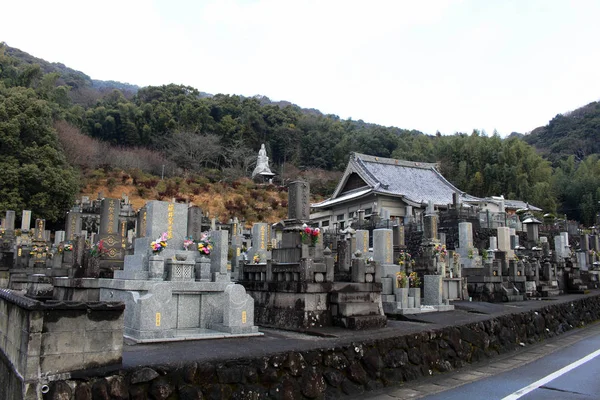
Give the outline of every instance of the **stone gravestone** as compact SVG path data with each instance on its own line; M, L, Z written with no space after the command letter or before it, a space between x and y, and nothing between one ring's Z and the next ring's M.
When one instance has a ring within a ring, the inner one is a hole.
M15 222L15 211L11 210L7 210L6 213L6 217L4 221L4 226L7 232L14 232Z
M309 197L310 193L310 186L308 182L300 181L296 181L289 184L288 191L288 219L293 220L308 221L310 217L310 201Z
M22 210L22 214L21 229L22 232L27 232L30 230L31 222L31 211L29 210Z
M459 246L456 250L460 257L460 263L463 268L469 268L482 267L481 259L478 253L478 249L475 248L473 244L473 230L471 222L462 222L458 224L459 232ZM455 272L457 277L461 276L460 270Z
M426 305L436 306L442 304L442 275L424 275L424 295L423 304Z
M204 338L221 338L230 335L257 335L257 328L253 324L254 303L241 286L231 283L227 269L227 231L211 231L213 250L209 258L199 256L197 251L184 251L182 242L188 234L187 229L188 205L151 200L146 206L146 230L144 236L135 240L133 256L125 256L125 270L115 272L115 279L100 279L100 301L110 299L125 302L125 335L136 341L177 340L186 340ZM167 247L157 256L152 257L151 264L156 270L149 271L148 259L151 253L150 243L161 236L164 231L167 236ZM213 281L193 276L194 267L203 263L208 265L207 278L212 271ZM160 265L164 266L165 272L160 272Z
M436 243L439 241L438 236L438 225L437 214L435 211L434 206L432 201L429 202L424 218L424 230L423 241L426 243Z
M57 231L55 232L55 236L54 245L56 246L60 245L60 243L64 242L65 238L65 231L64 231L60 230L62 231Z
M210 233L211 238L213 242L213 250L211 254L211 268L212 280L215 282L229 282L231 279L230 275L227 270L228 244L228 233L225 229L220 231L214 231Z
M167 233L167 248L159 254L166 259L174 257L179 252L183 252L183 242L187 234L187 214L188 205L182 204L159 201L149 201L145 207L145 229L142 236L137 238L134 243L134 255L125 255L124 266L125 271L115 271L115 278L124 279L148 279L148 258L151 254L150 244L164 233Z
M498 251L505 252L507 253L507 259L514 259L514 251L511 247L510 234L510 228L506 227L497 227L497 241Z
M261 262L266 262L267 255L268 241L268 232L269 226L265 223L255 223L252 227L252 247L249 253L249 260L252 262L254 256L256 255L260 256Z
M146 206L145 206L140 209L137 217L136 226L136 236L137 238L144 237L146 233L147 221L147 211Z
M187 229L189 237L196 242L200 240L202 236L202 210L198 207L195 206L188 208L188 220L187 225L188 223Z
M124 256L125 239L121 230L127 227L120 227L119 222L119 216L121 208L120 200L112 198L104 198L101 202L100 229L99 235L92 240L93 243L102 241L104 246L105 252L101 257L100 264L101 268L117 269L121 269Z
M368 254L369 250L369 231L367 230L357 230L355 235L356 239L356 250L360 251L365 257Z
M400 265L394 264L393 255L393 246L392 229L375 229L373 232L373 260L380 264L382 267L382 276L395 278L396 273L400 271Z
M396 246L399 248L405 248L405 230L403 225L394 225L393 228L394 233L393 237L394 241L394 246Z
M82 212L69 211L67 215L67 220L65 228L66 234L66 241L72 242L75 238L75 236L81 234L82 224Z

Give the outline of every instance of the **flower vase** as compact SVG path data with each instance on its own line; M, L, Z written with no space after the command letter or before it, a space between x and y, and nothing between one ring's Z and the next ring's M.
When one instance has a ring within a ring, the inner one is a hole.
M164 280L165 262L164 257L157 254L150 256L149 259L148 276L150 280Z
M394 292L396 298L396 302L402 303L401 304L401 308L407 308L408 306L408 300L409 288L396 288L395 287Z
M420 308L421 299L420 288L409 288L409 296L414 298L414 308Z

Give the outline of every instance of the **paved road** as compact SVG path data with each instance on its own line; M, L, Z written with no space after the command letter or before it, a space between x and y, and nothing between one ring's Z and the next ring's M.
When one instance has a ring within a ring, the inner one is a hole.
M600 322L586 328L581 329L513 354L473 366L454 373L441 375L409 384L397 389L389 389L373 394L368 398L380 400L409 399L440 400L488 399L517 400L550 400L555 399L565 400L600 399L600 380L597 376L600 372Z

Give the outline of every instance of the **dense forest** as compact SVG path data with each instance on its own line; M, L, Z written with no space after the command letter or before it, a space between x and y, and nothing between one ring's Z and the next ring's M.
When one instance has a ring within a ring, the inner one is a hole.
M292 172L318 177L313 188L318 195L330 195L339 174L329 174L330 180L323 178L325 171L343 171L351 151L386 157L438 163L444 176L461 189L477 196L500 195L529 202L551 213L565 214L586 224L593 224L600 200L600 148L600 105L594 103L565 115L560 115L528 135L514 135L506 139L476 131L448 136L434 135L340 118L301 108L287 102L272 102L266 97L245 97L219 94L209 95L189 86L173 85L139 88L133 85L94 80L61 64L51 64L2 44L0 50L0 210L30 208L37 215L52 220L61 219L91 171L110 168L183 178L189 183L200 179L233 185L252 171L258 149L263 142L282 185Z

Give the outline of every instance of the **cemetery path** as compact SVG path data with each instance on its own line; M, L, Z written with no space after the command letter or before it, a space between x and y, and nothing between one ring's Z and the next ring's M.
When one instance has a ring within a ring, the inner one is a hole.
M167 365L177 365L188 362L218 361L265 356L290 351L303 351L351 344L352 342L374 340L436 329L448 326L461 325L485 320L503 315L523 312L540 309L550 304L566 303L590 295L563 295L556 298L509 303L487 303L462 301L453 303L456 307L455 311L425 313L413 316L408 321L388 320L388 326L382 329L357 331L338 328L315 328L310 334L276 329L258 328L265 336L241 338L218 339L137 344L125 343L123 354L123 368L130 368L138 366ZM600 290L594 290L591 295L600 294Z

